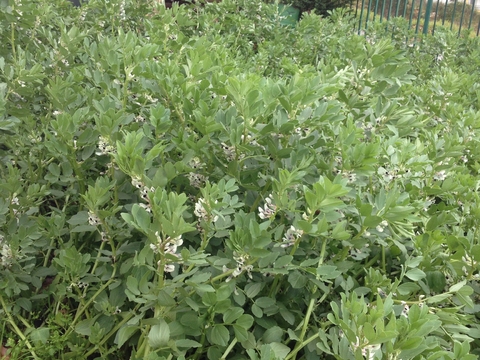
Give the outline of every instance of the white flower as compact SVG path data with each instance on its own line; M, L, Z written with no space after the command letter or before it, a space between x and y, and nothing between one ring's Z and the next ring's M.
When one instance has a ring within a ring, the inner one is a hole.
M98 146L98 150L96 151L96 155L100 156L103 155L107 155L112 153L116 150L115 149L112 145L109 144L109 139L103 136L99 136Z
M251 279L252 277L251 271L253 270L253 266L251 265L245 265L245 262L248 260L249 256L245 254L243 255L237 255L235 252L234 256L234 260L238 263L237 264L233 272L226 280L226 282L228 282L234 278L237 277L245 271L246 271L249 278ZM224 267L223 270L224 272L228 271L228 268Z
M88 213L88 220L89 224L93 226L97 226L101 224L100 218L94 213L90 211Z
M195 205L194 214L201 220L208 222L213 221L211 222L215 222L218 220L218 216L214 216L210 215L210 214L205 207L205 205L208 205L205 200L206 199L200 198L199 199ZM217 203L217 201L214 202Z
M149 201L148 194L150 192L155 192L155 188L153 187L147 188L149 187L144 186L140 192L141 199L148 202Z
M151 250L152 250L154 254L158 254L159 252L159 248L157 244L151 243L149 246Z
M0 262L1 266L7 268L11 266L12 264L13 257L13 253L9 245L7 244L2 244L1 253L0 251L1 258ZM3 241L3 236L2 239Z
M379 232L383 232L386 227L388 226L388 222L385 220L383 220L378 226L377 224L376 230Z
M380 349L381 345L379 344L376 344L372 345L368 345L363 348L362 349L362 355L368 360L374 360L375 358L375 353Z
M272 196L271 194L265 199L265 203L263 208L258 206L259 216L262 219L268 219L272 217L276 212L277 208L272 202Z
M135 118L135 122L140 123L141 123L145 122L145 118L141 115L137 115Z
M403 301L402 302L402 303L404 307L402 311L401 316L403 316L408 318L408 314L410 309L408 304Z
M164 253L167 254L176 255L177 249L179 245L180 247L183 243L182 237L181 235L177 237L172 239L169 236L166 240L164 244Z
M236 156L235 147L231 146L226 145L228 144L222 143L221 144L222 148L226 157L228 162L235 160Z
M190 185L196 188L200 188L205 182L206 181L206 177L204 175L191 172L187 175L187 176L190 182Z
M139 203L138 205L143 208L149 213L152 213L152 209L150 204Z
M433 179L438 181L442 181L446 179L446 174L445 170L441 170L441 171L435 173L435 176L434 174Z
M145 186L144 185L142 181L139 177L132 177L132 182L131 180L132 185L138 189L140 189Z
M294 245L297 239L298 239L303 235L303 231L297 229L292 225L287 231L284 236L283 238L283 242L280 247L286 248Z
M175 269L175 265L173 264L168 264L164 265L164 272L169 273L173 272Z

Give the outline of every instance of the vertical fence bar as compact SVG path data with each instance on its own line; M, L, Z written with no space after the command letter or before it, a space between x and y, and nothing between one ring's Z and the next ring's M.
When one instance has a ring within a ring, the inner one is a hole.
M420 1L419 12L418 11L417 21L416 25L415 34L418 34L419 26L420 24L421 14L423 6L423 1Z
M428 0L427 5L425 12L425 18L424 23L423 34L427 34L428 32L429 23L430 19L433 0Z
M373 0L368 0L368 6L366 18L365 29L369 28L368 27L369 15L370 17L371 1Z
M454 4L452 17L451 22L450 30L453 30L453 26L454 22L456 9L457 1L458 0L454 0Z
M410 16L409 21L409 25L408 29L410 30L411 28L413 16L415 5L415 0L412 0L412 4Z
M393 0L389 0L388 10L387 17L387 21L391 20L390 19L391 9Z
M379 0L376 0L375 5L374 12L373 21L375 21L375 18L377 14L378 10L378 6Z
M405 0L404 2L403 17L406 18L406 13L408 2L408 0Z
M437 0L437 2L435 12L434 24L433 27L432 34L434 34L436 26L437 19L438 15L438 11L440 0Z
M480 32L480 19L478 25L476 35L479 36Z
M448 4L448 0L445 1L444 12L442 20L442 26L444 26L446 17L446 12Z
M400 2L402 1L398 0L397 0L397 4L395 12L395 17L398 17L399 7L400 9Z
M363 16L364 10L364 8L365 0L362 0L361 8L360 13L360 18L359 23L358 34L360 34L362 23Z
M384 16L385 6L385 1L387 0L382 0L382 4L380 18L380 24L382 21L382 17Z
M463 23L464 15L465 11L466 3L467 0L464 0L464 3L462 8L462 12L460 20L459 28L458 32L458 36L460 36L461 32L462 25Z
M475 0L473 0L471 6L472 6L472 10L470 16L468 27L469 31L471 28L473 18L473 14L474 15L476 11L475 6Z

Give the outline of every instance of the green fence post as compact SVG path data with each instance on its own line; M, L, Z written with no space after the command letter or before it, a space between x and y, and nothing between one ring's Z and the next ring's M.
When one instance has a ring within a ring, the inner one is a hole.
M382 17L384 16L385 8L385 1L387 0L383 0L382 3L382 5L380 17L380 24L382 21Z
M425 18L423 30L423 34L427 34L428 32L428 28L430 19L433 0L428 0L427 5L425 12Z
M445 1L444 12L442 20L442 26L444 26L446 18L446 13L448 4L448 0Z
M359 23L358 34L360 34L360 32L362 24L364 9L365 0L362 0L361 8L360 13L360 18Z
M409 0L405 0L404 2L403 17L404 18L406 18L407 9L408 1Z
M378 11L378 6L379 0L376 0L375 5L374 12L373 21L375 21L375 18Z
M391 20L390 19L392 4L393 0L389 0L388 10L386 11L388 11L387 16L387 21Z
M437 0L436 8L435 10L435 14L434 23L432 31L432 36L434 33L436 28L436 24L438 15L438 11L440 0Z
M412 0L412 4L409 20L409 24L408 29L410 30L411 28L413 16L415 5L415 0Z
M365 29L369 28L368 27L368 23L370 14L371 6L371 1L373 0L368 0L368 6L366 18Z
M472 9L469 21L468 28L470 31L471 27L473 18L473 14L474 15L476 11L475 6L475 0L473 0L471 5L472 7Z
M458 34L459 37L460 35L463 22L464 16L465 11L466 3L467 0L464 0L460 22Z
M421 14L423 7L423 1L420 1L419 11L418 13L416 25L415 34L418 34L419 26L421 18Z
M398 15L400 7L400 2L402 1L398 0L397 0L397 4L395 12L395 17L398 17Z
M455 17L456 10L457 0L454 0L454 4L452 17L451 22L450 30L453 30L453 26Z

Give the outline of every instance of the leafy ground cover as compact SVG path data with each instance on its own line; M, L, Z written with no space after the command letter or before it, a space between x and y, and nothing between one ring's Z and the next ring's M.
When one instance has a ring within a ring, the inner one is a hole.
M2 1L0 23L0 188L0 339L9 359L476 359L479 353L479 270L480 46L478 38L461 37L440 28L434 37L414 38L401 21L369 27L364 37L355 34L355 20L344 11L334 11L327 20L307 13L295 28L281 26L277 7L254 0L233 0L166 10L158 4L141 1L91 1L80 9L72 8L68 2Z

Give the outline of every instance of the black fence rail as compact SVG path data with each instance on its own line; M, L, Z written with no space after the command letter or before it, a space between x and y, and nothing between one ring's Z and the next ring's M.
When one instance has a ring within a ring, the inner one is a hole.
M358 31L360 32L368 27L371 22L380 22L387 21L396 17L402 17L407 20L409 29L414 29L416 34L420 32L426 34L430 32L433 34L437 26L448 27L452 30L457 31L459 36L466 29L469 36L479 36L480 32L480 0L382 0L356 0L355 13L359 20L358 25Z

